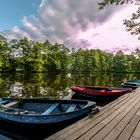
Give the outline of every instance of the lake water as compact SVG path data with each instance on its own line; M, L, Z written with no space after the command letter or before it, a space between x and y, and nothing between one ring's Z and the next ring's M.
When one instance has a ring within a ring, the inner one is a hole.
M119 73L115 74L109 73L104 73L84 74L77 74L79 73L73 74L61 74L57 75L53 74L45 74L41 73L31 74L23 74L17 73L19 74L1 74L0 77L0 96L3 97L38 97L55 98L57 99L71 97L70 94L70 88L68 87L75 85L85 85L100 86L121 87L121 83L126 80L135 79L140 79L140 74L130 74ZM13 138L13 137L18 139L20 136L20 139L29 139L27 138L23 138L23 137L16 134L6 132L1 129L0 130L0 134L4 134L6 136ZM97 103L98 107L104 106L107 102L104 104L103 102L101 103ZM5 138L5 140L10 140L9 138ZM0 137L4 137L2 135Z
M0 97L40 97L55 98L59 99L69 95L70 92L69 87L73 85L84 85L101 86L120 87L121 87L121 83L125 80L136 79L140 79L140 74L136 74L128 73L127 74L123 73L114 73L116 74L111 73L107 73L81 74L76 73L74 74L58 74L60 75L52 74L45 74L41 73L29 74L23 74L20 73L16 74L1 74L0 77Z

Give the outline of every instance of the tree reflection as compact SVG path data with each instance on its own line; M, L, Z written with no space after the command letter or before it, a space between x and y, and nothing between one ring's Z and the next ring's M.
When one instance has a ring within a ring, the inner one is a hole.
M61 98L69 94L68 90L70 86L77 85L82 85L101 86L120 87L121 87L121 83L125 80L136 79L140 79L140 74L136 74L130 73L132 74L116 73L104 73L84 74L72 74L69 76L66 74L54 75L56 74L49 74L49 75L41 73L27 74L21 74L17 73L12 75L8 74L1 74L0 77L0 96L3 97L36 97L55 98Z

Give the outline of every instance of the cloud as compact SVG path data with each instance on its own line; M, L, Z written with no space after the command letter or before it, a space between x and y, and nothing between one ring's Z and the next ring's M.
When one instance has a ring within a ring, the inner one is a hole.
M28 33L25 31L23 30L25 29L19 28L16 26L14 27L10 30L6 30L0 33L2 34L9 39L18 39L24 36L28 37L29 38L30 38Z
M104 37L107 31L107 35L110 29L110 31L117 30L119 26L110 25L107 30L105 24L112 19L114 15L126 6L111 6L99 11L97 3L98 3L98 0L42 0L40 5L38 9L38 15L36 16L28 17L24 16L22 22L23 22L23 26L22 28L16 27L10 30L4 31L2 32L4 36L5 36L10 39L17 38L21 38L25 36L33 40L41 41L48 39L53 43L56 42L63 43L68 47L73 48L71 47L80 48L98 48L106 50L104 45L107 43L101 44L104 40L103 36ZM97 43L95 42L100 41ZM101 45L99 46L96 45Z
M20 37L24 36L26 32L30 38L43 40L45 38L49 38L53 41L66 40L67 38L71 38L72 34L76 34L79 30L86 31L87 28L89 23L93 25L94 26L101 24L107 20L113 13L117 8L114 11L113 7L100 11L98 9L97 0L69 0L42 0L38 10L38 14L37 16L33 16L29 18L28 17L24 17L22 21L23 21L23 27L22 29L17 27L15 28L18 28L18 32L16 31L14 26L13 30L12 28L10 33L17 34L12 36L15 36ZM3 32L8 36L7 32ZM23 32L23 35L20 33Z
M140 47L140 46L135 46L131 48L128 46L117 46L119 47L115 47L111 49L105 49L106 52L117 53L115 52L121 51L125 53L126 54L130 54L131 52L135 52L136 49Z

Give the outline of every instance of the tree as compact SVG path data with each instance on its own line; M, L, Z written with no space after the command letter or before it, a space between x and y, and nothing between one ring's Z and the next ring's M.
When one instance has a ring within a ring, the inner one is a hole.
M138 37L139 41L140 39L140 6L137 11L134 13L132 15L131 19L124 19L124 25L126 26L126 30L132 34L133 35L139 36ZM99 9L103 9L104 7L109 5L112 4L119 5L131 3L131 4L133 3L139 5L140 5L140 1L138 0L103 0L103 1L98 3L99 5Z
M138 49L136 49L134 53L133 51L133 56L134 58L132 63L133 69L133 71L140 72L140 66L139 68L140 64L140 50Z
M81 68L83 72L91 72L91 67L92 67L91 63L92 63L91 55L90 51L86 49L87 50L82 51L82 55L83 59L82 64L82 68Z
M127 61L126 57L123 53L122 51L118 51L114 57L113 62L113 71L118 72L127 72Z
M61 45L60 54L60 63L61 71L66 72L67 72L70 66L70 57L69 56L70 50L63 45Z
M108 67L108 58L107 60L108 56L107 58L107 53L103 51L99 50L98 49L99 56L99 60L98 64L99 62L100 71L105 71L103 72L107 71Z
M132 18L128 20L129 19L125 19L124 22L125 27L126 25L126 30L128 31L133 35L139 36L138 37L139 41L140 39L140 6L137 11L137 12L132 14Z
M61 44L56 43L56 44L53 45L51 44L47 41L44 45L46 45L45 48L46 46L45 55L43 59L45 58L46 59L45 62L44 67L47 68L47 71L52 72L59 72L61 68L60 63L60 56Z
M91 54L91 64L92 68L91 66L91 71L94 72L99 70L99 54L97 50L90 50Z
M7 52L8 48L8 44L7 39L0 35L0 71L5 72L3 71L8 71L9 69L9 64L8 59L9 61L8 50Z
M29 71L27 72L32 71L32 54L33 42L28 39L29 38L24 37L24 38L19 40L18 43L18 48L20 48L21 52L21 57L23 64L23 70L24 72Z
M99 9L103 9L104 7L109 5L112 4L118 5L127 4L132 4L133 3L138 5L139 4L140 4L139 0L102 0L102 1L98 3L99 7Z
M83 56L83 51L80 47L77 51L74 49L72 50L71 57L72 60L71 69L72 72L81 72L82 70L83 58L82 54Z
M43 44L38 42L37 42L33 44L31 54L30 61L31 65L30 63L32 70L30 71L38 72L42 72L43 70L43 62L42 58L43 48Z
M18 55L17 57L18 53L18 50L19 46L18 45L18 41L15 39L14 39L9 42L8 51L7 49L8 53L10 66L9 70L13 72L15 72L18 66L18 61L19 63L18 59Z

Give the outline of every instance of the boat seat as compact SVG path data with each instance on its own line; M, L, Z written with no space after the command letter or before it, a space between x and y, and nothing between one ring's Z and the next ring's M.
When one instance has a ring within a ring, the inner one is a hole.
M44 113L41 114L43 115L47 115L51 113L54 109L58 107L59 103L56 103L54 104L47 109Z
M72 104L68 109L66 112L69 113L67 112L71 112L75 110L77 106L77 104Z
M7 107L10 107L18 103L19 102L14 101L16 102L11 102L3 106Z
M108 91L112 91L112 88L107 88L104 90Z
M0 99L0 104L3 104L8 103L8 100Z

